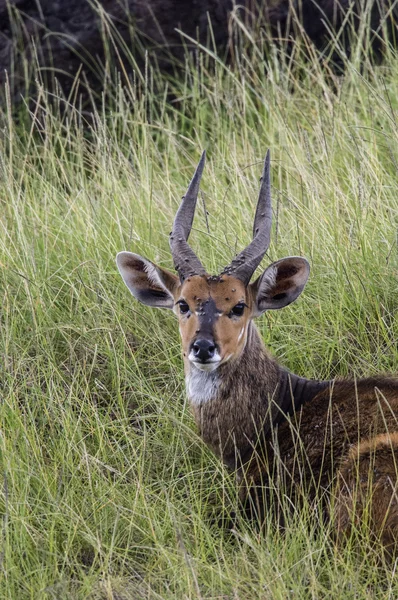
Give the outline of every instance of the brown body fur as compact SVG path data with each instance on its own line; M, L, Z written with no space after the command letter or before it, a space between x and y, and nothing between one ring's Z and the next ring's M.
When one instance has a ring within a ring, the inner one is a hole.
M328 387L311 398L311 381L308 400L302 398L303 404L293 415L273 429L272 423L278 410L281 368L267 353L255 329L239 362L229 367L230 373L223 373L219 394L210 402L193 408L196 423L204 440L226 465L236 470L242 485L241 496L244 501L255 489L256 507L264 505L264 498L257 498L266 494L267 481L279 471L279 481L294 502L300 502L300 496L326 498L328 507L333 488L336 495L335 510L337 531L340 537L350 532L353 518L357 524L361 522L366 506L370 512L369 525L374 536L380 539L387 548L393 548L398 538L398 500L397 493L398 433L392 433L398 428L398 378L374 378L333 381ZM256 515L263 519L265 514ZM283 485L280 477L283 472Z
M368 524L374 536L380 539L387 552L394 552L398 539L398 518L397 473L398 445L398 432L389 434L385 433L370 439L362 441L350 449L340 466L336 488L336 501L335 508L337 532L339 536L350 534L353 526L359 527L365 519Z

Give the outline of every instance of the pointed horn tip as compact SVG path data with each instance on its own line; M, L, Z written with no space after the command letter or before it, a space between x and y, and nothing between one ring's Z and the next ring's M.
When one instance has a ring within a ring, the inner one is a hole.
M204 164L205 162L206 156L206 152L205 148L202 152L198 165L198 167Z
M203 171L205 163L206 157L206 150L203 150L199 161L195 170L195 171L192 181L191 179L191 183L198 178L199 178L199 182L200 181Z
M270 166L270 149L268 149L265 157L264 166L264 171L266 171Z
M268 149L264 160L264 164L262 174L259 181L262 183L264 179L265 176L267 176L267 182L268 182L270 170L270 149Z

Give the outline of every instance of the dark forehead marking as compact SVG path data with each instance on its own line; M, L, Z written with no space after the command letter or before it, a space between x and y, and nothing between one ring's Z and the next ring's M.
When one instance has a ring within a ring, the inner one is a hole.
M219 311L213 298L210 296L208 297L197 301L196 306L196 312L198 319L198 329L201 334L211 334L213 329L214 324L219 315Z

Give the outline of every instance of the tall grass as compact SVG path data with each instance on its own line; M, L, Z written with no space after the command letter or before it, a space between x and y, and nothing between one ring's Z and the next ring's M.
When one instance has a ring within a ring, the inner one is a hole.
M12 105L3 106L0 148L0 372L0 481L0 597L10 599L174 599L397 598L398 592L394 564L385 565L363 532L340 549L334 546L330 527L307 510L290 516L283 534L270 520L262 533L238 515L232 531L219 526L220 517L237 509L237 490L233 479L203 445L196 432L185 396L177 328L172 315L136 304L117 275L114 258L117 251L129 248L171 269L168 235L174 214L203 148L209 153L191 242L210 272L216 272L249 240L262 161L268 147L272 153L274 224L268 260L301 253L312 265L311 279L299 302L283 311L268 314L257 323L268 346L291 371L313 378L397 372L398 239L397 162L398 60L390 53L382 66L374 67L355 52L339 78L314 60L275 52L265 60L259 39L228 68L212 52L198 49L198 62L187 56L182 79L165 81L152 69L140 90L116 88L111 112L83 112L59 100L59 109L43 92L36 106L14 118Z

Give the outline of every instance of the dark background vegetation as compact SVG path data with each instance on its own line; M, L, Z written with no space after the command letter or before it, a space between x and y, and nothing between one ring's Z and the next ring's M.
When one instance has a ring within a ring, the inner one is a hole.
M70 99L80 97L87 101L89 88L94 95L100 97L103 90L108 88L118 70L124 83L141 73L145 75L145 65L149 63L158 65L164 74L179 76L186 49L196 50L201 43L229 61L236 59L237 40L245 29L247 43L253 43L261 32L262 38L289 50L298 38L304 39L310 51L312 45L321 52L322 59L336 70L351 51L350 37L359 29L365 10L371 53L379 59L383 53L387 38L394 43L396 9L391 1L374 2L370 12L362 0L350 1L320 0L317 4L312 0L243 0L237 4L230 0L0 0L0 85L8 79L13 102L28 94L36 96L40 85L53 91L57 84L56 92Z

